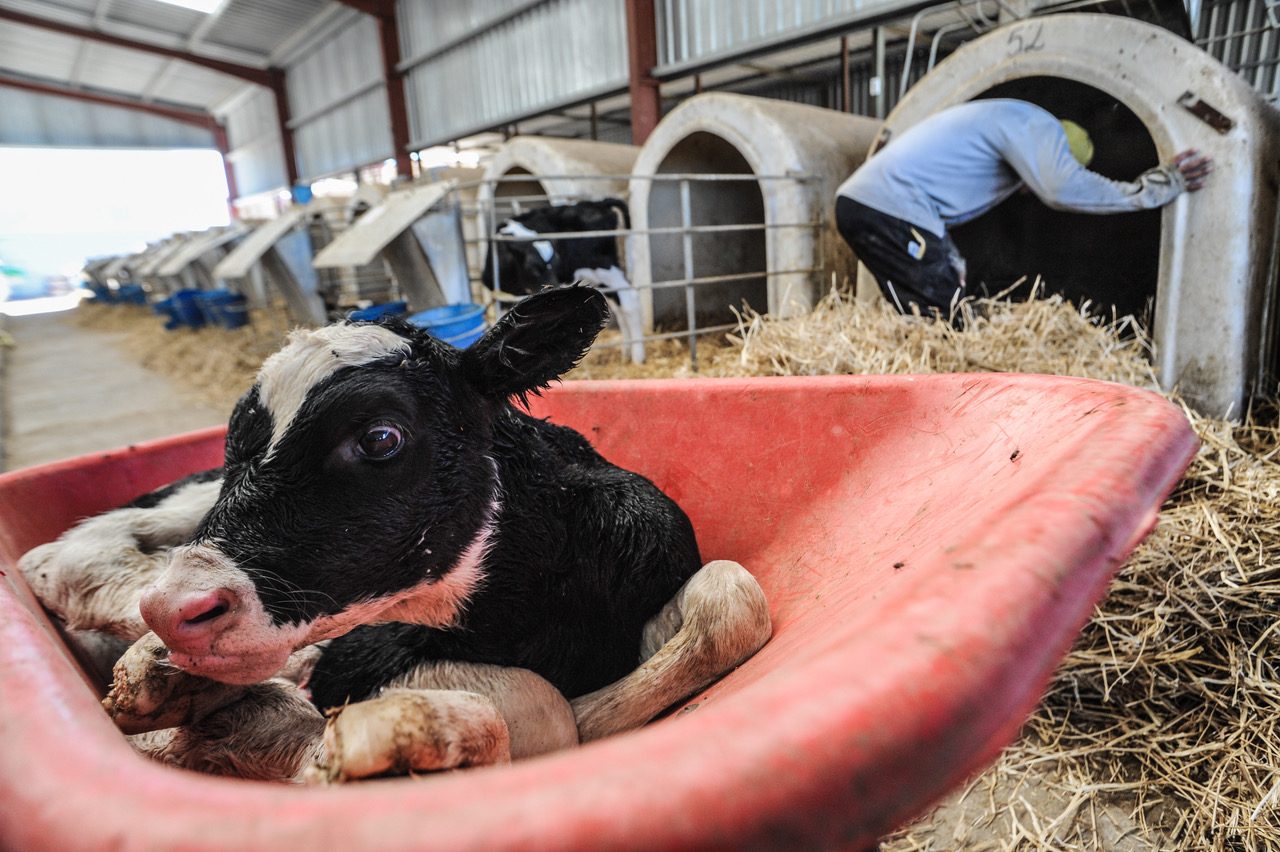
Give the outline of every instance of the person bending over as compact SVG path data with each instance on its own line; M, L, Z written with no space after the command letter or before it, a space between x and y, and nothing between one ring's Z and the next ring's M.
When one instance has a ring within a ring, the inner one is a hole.
M1190 148L1128 182L1109 179L1087 169L1094 147L1085 129L1070 121L1061 121L1039 106L1012 98L973 101L949 107L912 126L857 169L837 190L836 222L841 235L877 280L882 293L900 312L909 313L915 304L923 314L955 317L951 308L966 293L965 262L946 231L990 210L1020 189L1027 189L1053 209L1084 213L1110 214L1162 207L1184 192L1200 190L1213 167L1211 159Z

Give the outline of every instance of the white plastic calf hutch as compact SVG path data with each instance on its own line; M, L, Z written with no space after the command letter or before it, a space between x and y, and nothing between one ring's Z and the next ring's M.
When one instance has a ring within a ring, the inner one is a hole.
M483 228L484 216L492 207L498 218L506 218L514 212L512 201L522 209L553 203L569 203L583 199L626 196L628 176L641 150L635 146L594 141L530 136L517 136L500 147L487 164L477 196L482 222L481 234L492 232Z
M318 275L311 265L313 248L306 221L312 211L311 207L293 206L276 218L258 226L215 267L214 274L218 278L237 282L239 291L252 295L252 301L259 304L266 301L265 289L269 288L281 293L292 321L303 325L318 326L326 322L325 305L318 291Z
M634 234L627 255L633 284L644 292L646 326L686 327L691 312L700 326L733 320L729 309L746 301L756 309L783 316L808 311L820 295L832 271L843 277L853 273L852 256L833 228L834 190L863 160L880 124L876 120L811 106L729 93L708 93L686 100L659 123L644 145L633 171L630 193ZM696 308L690 310L688 281L697 279Z
M1140 316L1153 299L1151 319L1160 381L1209 414L1240 413L1245 397L1264 370L1274 368L1273 329L1276 302L1277 182L1280 178L1280 114L1217 60L1168 31L1139 21L1109 15L1073 14L1030 19L1005 26L961 48L913 87L887 119L879 141L892 146L893 136L946 106L981 97L1018 97L1083 124L1093 137L1096 153L1091 169L1125 181L1184 149L1196 148L1215 159L1215 170L1202 192L1184 196L1162 210L1114 216L1090 216L1050 211L1032 197L1015 197L978 220L956 229L953 235L969 263L969 281L999 289L1021 275L1043 275L1050 290Z

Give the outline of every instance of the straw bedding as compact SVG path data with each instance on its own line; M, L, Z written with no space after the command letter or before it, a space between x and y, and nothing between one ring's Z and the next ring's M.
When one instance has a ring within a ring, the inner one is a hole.
M1280 850L1280 678L1273 662L1280 650L1280 441L1273 413L1236 425L1186 412L1204 445L1164 509L1159 526L1123 567L1018 739L997 761L930 815L884 840L886 850L1098 849ZM738 334L699 343L698 375L725 375L1011 371L1076 375L1154 388L1144 335L1129 321L1101 323L1055 297L1014 304L985 300L967 305L968 331L896 315L880 304L861 304L835 291L808 316L774 321L746 311ZM153 320L129 333L130 345L155 367L192 383L207 383L202 395L235 394L246 387L259 359L280 343L281 324L255 318L255 325L236 340L223 332L160 334ZM623 365L618 349L598 347L572 378L694 375L682 342L652 345L646 365ZM86 321L99 325L114 308L86 311Z

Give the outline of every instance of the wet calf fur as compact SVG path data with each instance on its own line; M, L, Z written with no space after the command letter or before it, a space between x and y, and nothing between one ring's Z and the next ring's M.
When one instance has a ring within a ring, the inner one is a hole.
M141 614L169 649L171 662L191 673L228 683L250 684L275 675L295 649L329 638L309 680L313 699L321 708L367 698L428 662L447 660L529 669L570 698L597 690L629 673L640 659L643 627L701 566L692 528L682 511L648 480L607 463L578 433L528 416L509 402L544 387L580 359L608 317L604 299L592 288L574 287L542 292L517 305L470 349L458 351L401 322L348 323L298 334L267 363L231 418L221 491L188 544L174 549L162 574L141 599Z

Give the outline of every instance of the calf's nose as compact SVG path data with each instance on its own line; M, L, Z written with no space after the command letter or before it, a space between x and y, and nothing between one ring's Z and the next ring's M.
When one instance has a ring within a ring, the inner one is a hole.
M215 637L229 626L232 613L238 608L239 598L233 589L223 588L176 592L153 586L142 596L140 608L143 619L171 650L187 653L207 653Z

